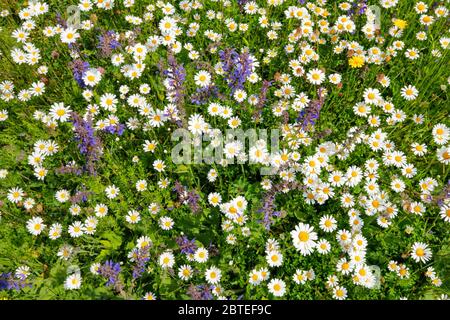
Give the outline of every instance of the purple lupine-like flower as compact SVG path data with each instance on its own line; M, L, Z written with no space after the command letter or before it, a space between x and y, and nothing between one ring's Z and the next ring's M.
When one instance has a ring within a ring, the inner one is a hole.
M308 107L300 111L299 115L296 121L300 125L302 129L306 131L310 131L314 127L316 123L319 118L321 109L324 103L324 99L323 88L318 88L318 94L319 98L311 101Z
M266 229L266 230L270 230L271 225L274 223L273 218L279 216L280 212L275 210L276 209L275 198L275 194L271 194L269 193L264 197L262 209L261 207L257 212L264 213L263 223Z
M119 263L116 263L111 260L108 260L99 267L97 271L99 275L107 279L108 279L106 286L112 286L116 285L121 268Z
M191 96L191 102L195 104L200 105L206 104L209 100L213 98L217 98L219 96L219 92L217 86L213 85L209 85L211 86L197 88L195 94Z
M191 240L188 239L187 236L181 236L183 237L178 237L176 240L176 242L180 249L181 253L188 254L194 254L198 247L197 246L195 243L195 238Z
M213 298L212 291L214 288L214 286L211 286L204 284L196 286L191 284L187 290L187 294L194 300L212 300Z
M176 191L178 196L179 201L184 204L187 204L194 213L198 212L200 210L200 206L198 203L200 199L200 197L194 190L188 191L187 188L182 185L177 181L176 181L174 186L173 191Z
M84 191L77 191L71 198L70 196L70 201L72 204L76 204L82 202L87 202L89 196L93 194L93 192L82 190Z
M214 288L214 286L202 285L198 286L198 287L200 291L201 299L204 300L212 300L213 298L212 291Z
M58 11L56 14L56 20L57 24L61 26L64 30L65 29L68 27L67 22L66 20L62 18L62 16Z
M360 15L364 14L367 9L367 0L366 1L362 1L360 6L359 9L358 14Z
M352 16L356 14L356 15L360 15L364 14L367 9L367 0L359 0L361 1L356 1L352 3L352 6L347 12L348 15Z
M88 62L83 61L79 59L76 59L69 63L69 66L72 71L73 75L73 76L76 81L81 88L85 88L86 86L83 79L85 73L89 68L90 66Z
M253 114L253 118L256 120L260 119L262 115L262 111L264 107L267 100L267 95L269 87L272 85L272 81L264 80L263 79L262 85L259 96L258 97L258 102L256 105L255 110Z
M284 192L287 190L306 190L305 186L295 181L291 182L280 182L275 185L268 191L264 195L262 201L262 207L257 211L264 214L263 220L259 222L265 226L266 230L270 230L271 226L275 221L274 220L275 217L282 217L282 211L276 211L275 199L278 194L283 191Z
M222 65L222 69L227 73L231 72L233 68L234 63L237 59L238 58L238 54L234 48L227 48L219 51L219 57L221 61Z
M102 144L100 139L96 136L95 131L92 124L92 120L89 118L85 121L77 112L71 112L71 121L74 125L75 139L78 143L78 147L81 154L85 156L86 160L86 163L83 170L88 172L89 174L94 175L96 171L95 170L95 162L98 161L102 153Z
M119 123L119 124L107 126L104 128L105 132L107 132L111 134L116 134L119 136L121 136L123 133L125 129L125 125Z
M191 297L192 300L201 300L201 294L197 287L195 285L191 284L188 288L187 290L187 294Z
M450 178L447 183L447 185L445 189L445 199L450 199Z
M188 192L187 199L188 204L191 209L194 213L198 212L200 210L200 206L198 203L200 199L200 198L199 194L192 190Z
M71 164L67 165L63 165L55 169L55 172L58 174L69 174L82 175L83 171L81 168L75 165Z
M13 290L13 289L18 291L23 288L27 286L31 287L31 284L26 281L26 278L20 277L19 278L12 276L14 275L10 272L6 273L1 273L0 276L0 290Z
M428 198L429 201L435 201L439 207L441 207L448 203L448 202L450 199L450 181L449 179L446 185L439 194L433 197L434 196L429 195Z
M145 266L146 264L150 259L150 253L149 251L150 247L146 246L142 248L135 248L132 250L130 260L134 262L132 274L134 279L141 277L145 270Z
M237 0L237 2L239 6L243 6L249 2L251 0Z
M168 117L171 121L176 123L178 127L186 126L186 113L184 107L184 99L186 94L186 90L184 84L186 77L186 72L184 66L177 61L173 53L169 50L167 60L167 69L161 61L158 65L161 74L166 77L168 81L169 87L167 91L169 96L172 97L175 104L178 110L178 114L182 121L177 120L172 117Z
M97 46L98 49L100 49L100 55L103 57L109 57L112 53L112 51L120 47L122 45L116 40L117 38L117 34L113 31L110 30L105 32L98 36L99 43Z
M248 51L249 50L243 50L242 54L238 54L234 48L226 48L226 49L219 51L219 57L222 63L222 67L225 73L225 78L227 83L231 90L232 95L236 90L244 88L244 84L247 78L252 72L253 65L253 61Z
M245 11L244 10L244 6L251 0L237 0L237 3L241 12Z
M208 250L209 254L211 257L216 256L218 256L220 252L219 253L219 249L215 244L214 245L211 241L208 247Z

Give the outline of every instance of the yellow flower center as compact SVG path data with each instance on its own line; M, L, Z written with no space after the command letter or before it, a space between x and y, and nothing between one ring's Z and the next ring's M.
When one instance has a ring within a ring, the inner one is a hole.
M416 250L416 255L420 257L424 256L425 253L424 250L425 249L419 248L417 249Z
M309 235L308 233L304 231L300 231L298 235L298 239L302 242L305 242L309 240Z

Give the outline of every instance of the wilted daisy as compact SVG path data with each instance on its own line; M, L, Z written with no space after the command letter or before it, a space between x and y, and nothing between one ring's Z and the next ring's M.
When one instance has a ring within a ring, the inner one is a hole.
M57 255L57 256L64 260L66 260L70 259L74 251L74 249L72 246L68 245L64 245L58 250Z
M163 189L167 188L170 184L170 183L169 179L165 178L162 179L158 181L158 186L162 189Z
M0 179L5 179L8 174L8 170L4 169L0 169Z

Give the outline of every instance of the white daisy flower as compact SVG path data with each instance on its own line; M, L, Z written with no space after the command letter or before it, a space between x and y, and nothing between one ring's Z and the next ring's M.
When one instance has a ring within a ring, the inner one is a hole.
M286 285L284 281L283 280L274 278L268 284L268 288L270 293L272 294L276 297L281 297L285 294L286 290Z
M42 232L46 225L43 223L43 219L39 217L34 217L30 219L27 222L26 226L28 231L33 235L38 235Z
M80 274L78 273L74 273L66 278L64 285L64 288L67 290L72 290L79 289L81 286L82 278Z

